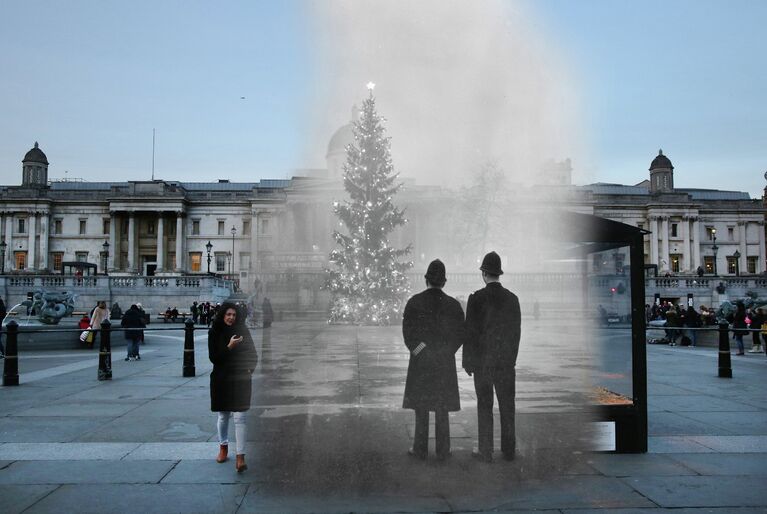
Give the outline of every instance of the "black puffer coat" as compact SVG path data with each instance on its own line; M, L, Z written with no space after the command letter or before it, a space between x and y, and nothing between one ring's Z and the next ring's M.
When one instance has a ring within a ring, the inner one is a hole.
M224 325L219 329L214 327L209 330L208 346L210 359L214 366L210 376L210 386L211 410L215 412L241 412L246 411L250 408L251 396L251 375L257 364L258 357L253 340L248 329L240 324L236 324L231 327ZM227 346L231 337L236 334L243 337L242 341L231 351Z

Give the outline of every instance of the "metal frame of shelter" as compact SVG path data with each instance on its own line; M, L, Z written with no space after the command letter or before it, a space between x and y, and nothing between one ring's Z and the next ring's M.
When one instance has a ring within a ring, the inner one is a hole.
M82 270L84 276L88 276L97 275L98 264L97 264L80 261L65 261L60 264L62 265L61 272L62 275L69 275L74 274L73 270ZM67 267L70 270L67 274Z
M623 405L599 405L599 416L602 420L615 422L615 451L621 453L646 453L648 440L647 417L647 376L645 298L644 236L650 232L633 226L591 215L568 212L564 216L563 223L569 230L569 242L575 243L579 254L585 256L589 254L628 246L630 250L631 320L632 353L632 403Z

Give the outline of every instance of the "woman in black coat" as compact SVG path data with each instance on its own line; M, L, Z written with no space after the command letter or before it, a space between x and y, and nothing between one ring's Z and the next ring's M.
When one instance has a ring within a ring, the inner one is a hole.
M256 366L258 358L254 343L248 330L244 323L244 317L236 305L226 301L218 310L209 332L208 343L209 357L214 366L210 376L211 410L218 413L218 421L217 426L220 445L220 450L216 460L220 463L227 460L228 450L228 429L230 417L234 417L236 446L236 468L239 473L246 469L244 450L246 435L246 411L250 409L251 393L251 376Z
M140 360L139 349L139 342L143 337L143 329L145 325L143 317L137 305L133 304L122 316L121 321L121 326L127 329L124 333L126 339L128 340L126 361L135 360Z

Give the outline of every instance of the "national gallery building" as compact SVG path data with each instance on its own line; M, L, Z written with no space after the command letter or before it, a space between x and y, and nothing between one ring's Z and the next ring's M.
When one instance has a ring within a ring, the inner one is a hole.
M75 273L109 278L111 288L140 286L170 290L198 278L179 302L200 298L235 282L244 293L261 292L266 284L271 295L297 308L324 310L326 299L318 291L333 243L332 233L339 223L332 211L332 203L346 198L341 179L346 146L354 139L350 123L337 131L328 145L326 170L299 170L292 179L234 183L222 178L216 182L146 181L109 182L49 181L47 156L37 143L22 157L21 184L0 185L0 252L6 297L16 294L8 288L56 284L53 277ZM572 186L570 162L553 163L546 182L522 191L511 189L503 200L522 213L494 223L498 232L510 237L491 239L512 273L562 272L553 261L539 259L535 240L527 237L529 231L546 230L537 224L552 190L561 193L566 208L615 220L647 230L644 264L654 266L659 276L693 275L700 266L708 276L757 276L765 272L765 204L744 192L674 188L674 165L661 151L649 165L649 177L635 185L598 184ZM447 265L449 273L475 275L485 242L461 245L457 227L465 216L456 205L463 202L459 191L413 183L405 178L405 186L394 201L405 209L410 222L392 234L391 244L402 247L412 244L414 290L419 288L423 271L430 260L439 256ZM475 276L466 291L482 287ZM205 294L192 291L208 283Z

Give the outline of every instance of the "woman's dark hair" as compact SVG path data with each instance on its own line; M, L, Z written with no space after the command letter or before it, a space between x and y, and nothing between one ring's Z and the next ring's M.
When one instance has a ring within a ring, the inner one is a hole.
M230 308L236 311L236 317L234 327L242 324L244 319L240 308L235 303L226 301L218 307L215 318L212 323L212 329L219 330L225 326L224 319L225 314Z

